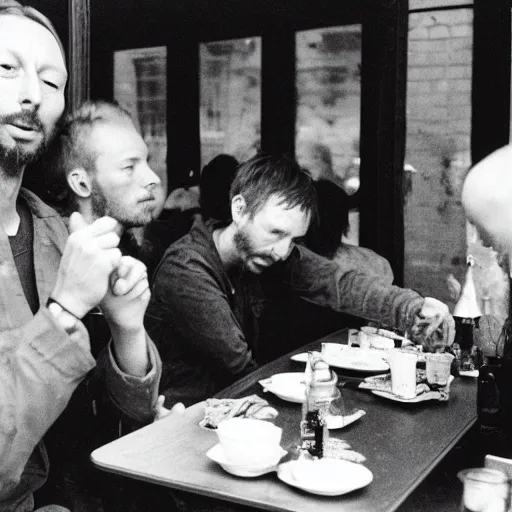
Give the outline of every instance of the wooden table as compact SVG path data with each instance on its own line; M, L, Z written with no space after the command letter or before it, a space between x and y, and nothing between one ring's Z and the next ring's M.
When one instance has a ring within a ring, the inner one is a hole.
M453 382L449 401L406 404L390 401L366 391L343 389L343 396L367 412L363 418L342 430L331 431L331 436L346 439L353 448L366 456L366 465L374 475L374 481L366 488L338 497L327 497L312 495L286 485L273 473L253 479L245 479L230 475L205 456L206 451L218 442L216 434L202 429L197 424L203 416L203 402L187 409L183 417L168 417L96 450L90 455L94 464L104 470L185 491L252 506L266 510L302 512L335 511L394 511L421 482L454 446L476 421L476 379L458 379ZM299 438L300 405L283 401L269 393L263 394L258 381L273 374L289 371L303 371L304 364L292 362L287 355L254 372L220 393L218 397L239 397L254 393L264 396L280 412L275 424L283 428L283 447L291 446ZM316 348L323 341L346 342L347 331L340 331L305 347Z

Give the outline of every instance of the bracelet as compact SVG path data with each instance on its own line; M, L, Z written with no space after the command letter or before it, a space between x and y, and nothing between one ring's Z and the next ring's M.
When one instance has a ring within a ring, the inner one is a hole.
M66 332L69 336L75 331L80 320L61 306L60 303L51 298L46 302L46 307L50 313Z
M75 314L65 307L59 302L50 296L47 301L46 306L48 309L51 304L55 304L60 307L61 310L67 313L73 317L78 321L81 319Z

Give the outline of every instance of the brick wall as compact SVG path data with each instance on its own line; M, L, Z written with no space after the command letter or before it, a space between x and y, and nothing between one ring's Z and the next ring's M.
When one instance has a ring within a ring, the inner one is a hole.
M476 257L475 280L479 299L490 294L493 313L504 319L507 313L507 279L497 263L494 253L479 244L474 232L468 229L460 198L462 183L470 165L472 45L473 8L458 8L451 10L436 10L425 12L411 13L409 17L409 39L407 105L407 138L406 159L417 171L412 177L412 191L407 199L405 214L405 285L418 290L422 294L437 297L453 306L446 280L451 273L462 283L465 275L466 252L470 252ZM412 0L410 9L456 5L454 1Z

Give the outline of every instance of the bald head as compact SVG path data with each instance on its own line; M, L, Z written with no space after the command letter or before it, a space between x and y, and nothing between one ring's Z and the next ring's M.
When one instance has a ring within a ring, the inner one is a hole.
M507 145L492 153L472 168L465 179L462 192L462 203L469 221L476 226L484 244L493 246L495 249L512 251L512 145Z

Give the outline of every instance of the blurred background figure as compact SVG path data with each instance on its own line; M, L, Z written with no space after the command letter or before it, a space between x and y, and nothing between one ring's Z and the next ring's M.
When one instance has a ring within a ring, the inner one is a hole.
M350 229L349 218L349 212L351 205L350 197L344 190L330 181L322 179L315 182L317 197L318 218L316 222L312 222L305 239L305 245L314 252L346 266L352 266L360 271L377 275L383 280L391 284L394 278L390 264L387 260L370 249L349 244L342 241L342 237L348 235Z
M199 186L200 194L200 203L201 213L204 220L212 218L214 219L227 221L231 220L231 204L229 196L230 188L234 178L239 162L233 156L225 154L220 154L211 160L203 169L201 173Z

